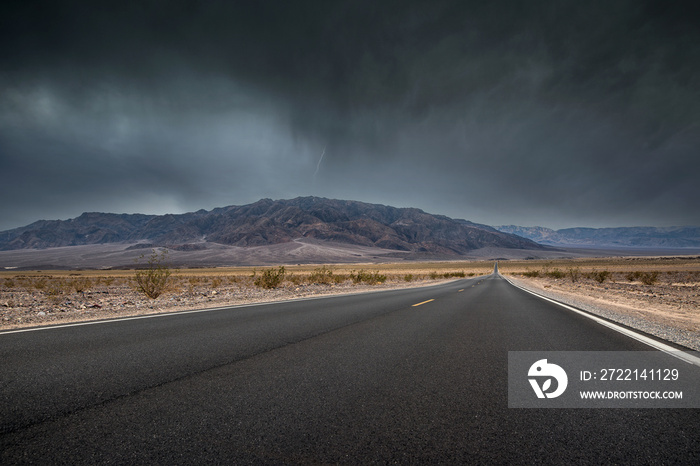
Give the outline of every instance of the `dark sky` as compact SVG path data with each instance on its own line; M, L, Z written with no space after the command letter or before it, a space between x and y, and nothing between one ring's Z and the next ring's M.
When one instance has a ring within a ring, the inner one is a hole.
M257 201L311 195L412 207L487 224L539 225L557 228L576 226L700 225L700 15L697 1L592 0L428 1L34 1L2 2L0 16L0 231L39 220L76 217L85 211L175 213Z

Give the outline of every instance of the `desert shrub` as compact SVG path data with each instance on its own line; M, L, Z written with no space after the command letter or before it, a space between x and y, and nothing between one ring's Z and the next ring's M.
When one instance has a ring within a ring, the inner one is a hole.
M438 279L440 275L436 272L434 271L430 273L429 276L430 279L434 280Z
M113 285L115 281L115 278L113 277L105 277L101 278L101 283L108 287Z
M200 277L194 276L192 276L187 279L190 284L191 285L195 286L199 284L202 280Z
M47 285L47 279L43 277L39 277L32 281L31 282L31 286L37 290L41 291L45 289Z
M90 279L86 277L78 278L74 279L70 282L70 286L74 289L75 292L79 293L83 293L91 287L92 283Z
M403 278L405 282L410 282L414 280L414 275L409 273L410 274L403 275L405 276Z
M580 278L581 274L579 268L569 268L568 271L568 275L572 282L573 283L577 283Z
M659 275L659 271L647 272L635 271L633 272L629 272L624 276L630 281L640 281L646 285L653 285L658 281Z
M544 275L549 276L547 277L558 279L563 278L567 275L564 272L556 268L550 271L548 270L544 272Z
M607 280L611 275L611 272L606 270L602 270L604 271L594 271L590 273L590 278L591 278L601 284Z
M651 272L646 272L642 274L640 278L643 284L647 285L651 285L655 284L658 280L659 272L655 271Z
M281 284L284 279L285 271L285 266L281 266L277 269L272 268L264 270L261 275L257 276L254 280L254 284L259 287L267 289L272 289L276 288Z
M218 277L216 277L212 279L211 284L211 288L214 289L218 288L222 283L222 279Z
M4 282L4 287L10 289L15 287L15 283L13 279L9 278L6 278Z
M365 272L363 269L358 272L354 271L350 273L350 279L356 284L360 284L364 283L371 284L384 283L387 279L386 275L380 274L379 271L371 272Z
M150 299L156 299L166 290L168 281L171 274L171 269L164 264L167 257L167 250L163 250L159 255L154 249L152 254L149 258L145 268L137 270L133 278L136 285L137 290L143 293ZM145 257L142 254L141 258Z
M48 282L42 288L43 292L47 298L51 301L55 303L59 302L64 295L68 293L71 289L71 284L63 280L59 279L55 279Z
M349 276L345 274L333 274L333 282L336 284L340 284L348 280L349 278Z
M523 276L531 278L536 278L540 276L540 272L538 270L534 270L532 271L528 270L522 273Z
M288 274L285 276L285 280L289 281L291 283L296 286L300 285L304 281L304 277L302 275L294 274Z
M317 268L310 274L309 279L310 282L320 284L329 284L334 282L333 272L329 267L323 266L324 267Z

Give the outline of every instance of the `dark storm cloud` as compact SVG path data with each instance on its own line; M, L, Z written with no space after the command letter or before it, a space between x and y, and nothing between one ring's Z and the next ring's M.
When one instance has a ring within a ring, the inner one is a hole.
M417 207L486 223L544 224L553 226L700 223L697 207L700 136L700 38L697 7L691 2L598 1L480 2L447 1L145 2L21 2L5 7L0 20L0 151L2 194L18 201L4 213L1 227L15 226L36 219L74 216L85 210L164 212L249 202L262 197L289 197L311 194Z

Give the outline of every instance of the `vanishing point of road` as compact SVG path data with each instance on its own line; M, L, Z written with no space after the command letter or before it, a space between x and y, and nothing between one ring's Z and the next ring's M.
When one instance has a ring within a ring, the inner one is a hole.
M508 351L649 351L646 345L514 287L496 271L492 275L426 287L281 302L0 333L0 464L222 464L546 463L700 464L700 416L697 409L516 409L508 407Z

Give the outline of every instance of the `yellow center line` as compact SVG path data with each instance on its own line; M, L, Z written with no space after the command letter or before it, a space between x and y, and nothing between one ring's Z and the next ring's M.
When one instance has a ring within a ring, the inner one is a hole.
M435 300L433 299L429 299L429 300L412 305L412 307L416 307L430 302Z
M458 292L463 292L464 290L465 289L462 289L458 290Z

